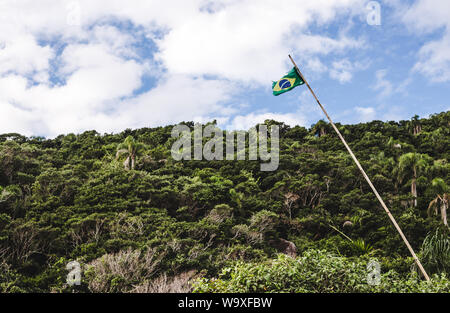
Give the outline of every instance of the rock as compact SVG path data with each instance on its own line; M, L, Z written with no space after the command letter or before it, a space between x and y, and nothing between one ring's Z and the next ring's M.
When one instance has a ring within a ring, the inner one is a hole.
M297 249L295 244L294 243L284 239L280 238L278 241L274 242L273 243L274 247L280 252L281 252L294 258L297 256L296 251Z

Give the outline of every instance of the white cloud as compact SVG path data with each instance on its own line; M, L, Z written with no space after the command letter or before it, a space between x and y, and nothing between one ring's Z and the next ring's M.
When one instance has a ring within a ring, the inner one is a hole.
M159 41L160 51L157 57L167 65L168 70L175 73L190 74L205 74L218 75L230 79L263 84L278 76L281 68L285 68L288 61L286 57L293 50L300 55L316 53L324 54L340 50L359 47L362 42L347 38L332 39L320 36L304 35L300 33L315 16L318 22L329 20L334 17L339 10L347 8L357 1L311 1L307 2L293 1L287 1L275 6L272 1L236 1L227 5L225 9L219 10L216 14L204 13L198 14L195 18L187 20L184 24L171 30L168 35Z
M412 82L413 78L410 76L398 83L394 83L386 77L388 73L387 69L381 69L375 72L375 83L372 89L378 91L379 91L378 98L379 100L383 100L384 98L392 96L394 94L407 94L407 89L408 85Z
M231 122L227 127L229 129L243 130L247 130L252 127L259 123L262 123L266 120L270 119L282 122L293 127L297 125L306 126L306 118L300 114L296 113L250 113L246 115L241 115L235 116Z
M231 82L224 80L209 80L201 78L194 78L184 75L179 74L166 76L157 87L137 97L123 102L124 115L128 116L133 120L135 124L140 126L151 125L162 125L168 123L177 123L190 120L201 121L211 120L215 118L221 118L237 112L234 108L224 105L225 101L230 99L233 94L234 86Z
M414 65L414 70L420 72L435 82L446 82L450 81L450 1L428 0L419 0L412 7L402 10L403 20L412 30L420 34L433 32L444 29L441 39L429 41L422 46L418 53L419 61Z
M376 80L376 82L374 86L373 85L373 89L379 91L379 97L382 98L389 96L392 94L393 88L392 83L388 80L386 78L387 71L386 69L382 69L375 72Z
M0 117L1 133L13 132L17 132L26 135L31 135L34 133L30 129L35 122L36 121L33 112L25 110L20 109L7 102L0 101L1 112Z
M12 122L0 124L0 132L8 132L17 131L16 124L21 126L21 131L27 134L46 134L54 136L62 132L72 132L96 128L104 131L113 129L117 131L117 121L113 114L105 114L109 110L114 111L121 98L128 95L141 85L141 75L144 70L143 65L137 63L133 60L125 60L110 54L100 45L76 45L68 45L61 58L61 73L65 74L70 73L66 78L65 84L54 86L43 84L28 86L26 77L15 75L7 75L0 78L0 91L3 91L0 99L9 105L4 104L0 106L1 115L9 116ZM28 124L23 122L33 120Z
M319 74L324 72L328 69L326 65L323 64L319 58L315 57L310 57L306 62L306 68L307 68L316 73L320 73Z
M295 39L295 44L297 49L305 53L312 54L328 54L332 53L341 52L347 49L357 49L364 48L366 44L363 39L355 39L343 36L339 37L338 39L317 35L302 34Z
M363 122L367 122L371 121L375 119L376 113L375 109L372 107L355 107L355 111L356 111L359 117L359 121Z
M332 63L332 67L330 70L330 77L338 81L342 84L347 83L351 81L355 72L362 69L364 69L369 65L361 65L363 64L357 62L353 63L351 62L347 59L341 59L343 60L336 61Z
M419 61L414 65L414 70L421 72L435 82L445 82L450 81L450 34L448 31L442 39L426 43L419 51Z
M382 120L389 121L393 120L395 121L411 119L409 118L411 117L402 107L394 105L393 106L389 106L382 115L381 121Z
M260 86L276 78L290 66L286 57L289 52L297 55L313 71L321 73L327 69L317 56L342 52L363 47L364 41L340 35L336 38L309 34L306 27L312 22L322 25L332 21L343 14L356 15L361 1L353 0L306 1L284 1L278 4L268 0L221 1L185 0L163 2L131 0L126 5L121 1L99 1L13 0L0 2L0 132L19 131L27 135L34 134L50 136L89 129L101 131L118 131L127 128L179 122L183 120L203 120L215 118L225 123L241 108L229 100L244 87ZM292 124L304 123L304 118L289 114L252 113L232 119L231 125L241 126L264 117L283 119ZM156 55L143 56L136 49L140 35L154 39ZM139 95L133 94L142 84L143 74L156 78L156 87ZM348 60L352 68L333 66L340 81L349 81L348 76L356 66ZM79 17L80 25L74 25L69 20ZM130 23L124 28L118 27L118 22Z
M412 6L405 9L401 13L403 16L403 21L407 23L410 27L414 29L422 32L426 32L433 31L443 26L449 27L450 22L449 18L450 14L450 2L446 1L436 0L417 0Z
M32 35L24 34L13 39L9 38L3 40L0 39L1 46L0 47L0 75L10 72L22 75L36 76L39 83L40 82L45 82L47 77L45 75L49 68L49 61L54 55L53 50L48 46L44 46L38 45L35 38Z

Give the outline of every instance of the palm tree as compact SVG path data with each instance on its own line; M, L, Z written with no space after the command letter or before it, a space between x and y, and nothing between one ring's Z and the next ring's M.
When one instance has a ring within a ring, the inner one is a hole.
M135 141L135 140L132 136L128 136L124 141L123 143L119 144L117 148L116 159L118 159L121 155L126 154L127 156L123 164L126 170L133 169L135 168L136 161L136 157L141 154L145 147L145 145L141 143Z
M402 155L399 159L399 177L401 181L407 174L412 174L411 185L411 194L414 199L414 206L417 207L417 179L420 174L427 166L429 157L425 154L421 154L413 152L411 152Z
M417 116L416 114L411 120L411 121L408 122L408 126L407 127L411 130L412 130L414 136L417 136L422 130L422 129L418 114Z
M428 212L430 216L434 208L435 215L438 215L438 207L440 208L440 212L442 221L443 221L444 225L448 227L447 218L447 213L449 198L448 192L449 188L443 179L439 178L435 178L432 182L432 186L433 186L436 192L436 197L429 203Z
M449 232L442 228L437 228L433 234L432 232L428 233L422 244L421 251L421 259L428 272L435 273L443 273L450 274L450 239Z
M324 120L319 120L316 124L312 126L312 129L315 135L317 135L320 137L321 137L327 134L329 126Z

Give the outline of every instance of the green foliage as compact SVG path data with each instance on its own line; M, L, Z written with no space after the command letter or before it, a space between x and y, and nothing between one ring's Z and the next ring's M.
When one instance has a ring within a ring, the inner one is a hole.
M280 291L387 291L447 291L446 278L435 278L431 288L409 272L413 263L408 251L342 144L328 123L321 121L309 129L299 126L291 127L275 121L266 121L268 125L280 125L280 163L277 171L261 172L259 161L176 161L171 158L172 126L126 130L117 134L100 134L94 131L63 135L50 139L8 134L0 135L0 292L130 292L160 290L190 290L187 281L194 276L202 276L206 285L197 290ZM448 274L447 245L448 233L433 235L442 225L448 209L448 187L450 179L450 111L424 118L397 122L376 121L354 125L337 124L416 251L422 246L421 256L430 273ZM361 278L365 275L367 258L377 256L385 270L386 282L374 289L366 286ZM66 285L66 263L76 259L83 267L82 285L75 288ZM292 252L303 255L296 260L276 255L287 251L280 243L289 243ZM294 277L292 285L287 285L290 276ZM148 251L152 251L153 258L146 258ZM194 122L183 122L192 128ZM236 266L236 276L230 276Z
M373 252L373 248L370 244L366 243L363 239L359 238L359 239L352 241L352 245L357 252L358 253L362 255L368 254L372 254L370 253Z
M416 274L412 273L403 278L393 270L381 274L379 285L369 285L367 281L367 258L355 258L351 259L334 255L321 250L307 250L301 257L293 258L281 254L275 259L266 262L250 263L238 262L233 266L224 268L217 278L207 279L203 278L196 281L194 285L194 292L258 292L321 293L374 292L450 292L450 281L445 275L439 276L434 276L432 282L421 281Z
M450 276L450 240L449 233L448 229L443 228L439 228L433 233L429 233L425 239L422 245L421 252L421 256L422 262L427 271L431 273L445 273Z

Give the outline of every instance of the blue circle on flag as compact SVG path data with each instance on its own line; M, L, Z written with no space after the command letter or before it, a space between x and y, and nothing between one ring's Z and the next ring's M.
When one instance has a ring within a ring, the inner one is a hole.
M281 89L285 89L291 87L291 85L290 81L286 79L282 79L281 81L280 79L279 85Z

